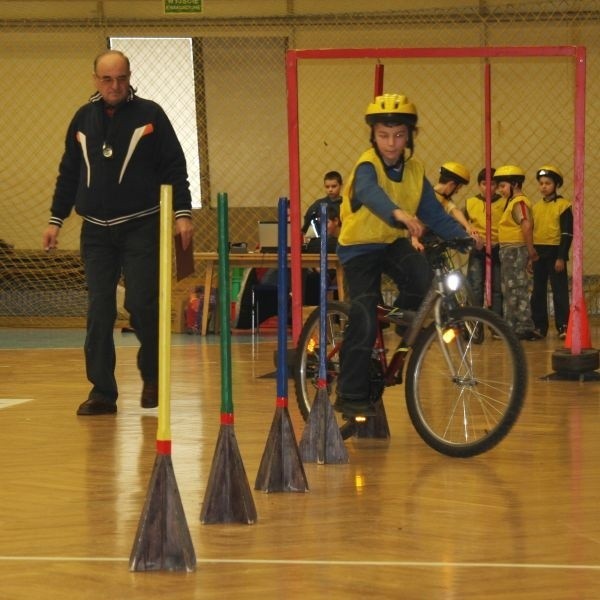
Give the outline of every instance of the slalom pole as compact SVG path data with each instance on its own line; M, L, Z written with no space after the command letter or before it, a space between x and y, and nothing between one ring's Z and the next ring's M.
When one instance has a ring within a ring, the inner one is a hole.
M277 288L278 310L278 329L277 342L278 346L276 383L278 404L286 409L288 405L287 351L288 304L288 281L287 250L288 246L287 233L288 198L280 197L278 203L278 284Z
M378 61L375 66L374 87L374 98L383 94L384 74L384 65Z
M234 428L234 413L232 393L230 308L228 209L228 198L226 193L219 193L217 197L218 206L219 302L220 327L221 384L220 429L200 517L201 523L208 524L238 522L250 524L254 523L257 517L254 503L237 443ZM210 290L205 290L205 299L210 294Z
M288 409L288 377L287 354L288 304L289 300L288 285L287 230L287 220L288 198L280 197L278 204L278 323L277 350L276 409L256 479L255 489L267 492L303 492L309 490L306 477Z
M492 149L492 125L491 120L492 116L491 93L491 66L488 59L486 59L484 70L484 129L485 177L486 185L485 202L486 230L484 283L485 287L484 302L484 307L492 307L492 280L493 274L491 233L492 231L492 195L491 182L492 176L491 171Z
M157 454L143 511L139 522L134 545L131 552L129 565L131 571L153 571L160 570L194 572L196 565L196 557L175 478L171 457L170 399L171 297L172 257L172 186L162 185L160 192L159 312L159 361L158 390L159 394L158 423L156 446Z
M320 311L319 328L319 372L316 396L313 402L300 443L300 451L302 458L305 462L330 463L340 464L349 462L349 458L328 394L326 367L327 355L327 331L326 327L327 299L327 202L323 201L320 205Z

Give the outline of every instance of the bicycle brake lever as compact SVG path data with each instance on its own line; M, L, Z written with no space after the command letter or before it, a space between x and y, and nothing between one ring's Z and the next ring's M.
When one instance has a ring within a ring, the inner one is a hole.
M451 246L455 248L458 252L464 253L468 252L475 244L475 241L470 236L465 238L458 238L452 242Z

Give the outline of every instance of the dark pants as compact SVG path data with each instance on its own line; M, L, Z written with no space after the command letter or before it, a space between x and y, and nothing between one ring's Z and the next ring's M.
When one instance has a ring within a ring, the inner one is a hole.
M554 310L554 320L557 331L566 330L569 318L569 300L568 277L566 266L564 270L560 272L555 271L555 264L558 252L558 246L535 246L540 258L533 263L533 288L531 298L531 304L532 318L535 326L543 335L547 333L549 326L547 292L548 281L551 286Z
M486 256L485 249L479 250L475 249L470 252L468 265L467 278L473 292L476 306L484 306L485 296ZM502 292L501 267L499 255L499 246L497 245L492 247L491 262L491 310L502 317L502 302L503 304Z
M340 373L337 390L339 396L353 400L363 400L369 398L370 364L372 349L376 338L377 328L376 308L381 299L381 280L384 273L394 281L400 293L396 305L408 309L417 310L429 286L432 274L426 257L415 250L407 239L402 238L380 251L372 252L352 259L343 265L346 285L350 298L350 308L349 323L345 331L343 344L340 353Z
M84 221L81 232L81 253L84 264L88 291L87 333L84 347L87 378L93 385L92 391L103 395L109 399L116 400L118 391L115 375L116 356L113 335L113 330L117 314L116 301L117 285L122 273L125 281L125 308L130 313L132 326L140 342L137 358L137 365L144 381L156 381L158 376L158 277L159 215L147 217L108 227L100 226Z

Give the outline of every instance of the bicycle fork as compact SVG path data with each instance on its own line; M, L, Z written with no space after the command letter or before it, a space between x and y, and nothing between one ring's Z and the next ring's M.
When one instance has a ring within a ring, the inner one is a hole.
M442 297L439 297L434 307L435 328L436 328L438 343L450 373L451 379L455 382L459 382L459 374L457 367L450 354L450 350L451 344L457 344L459 357L461 357L459 367L465 365L467 353L467 348L463 347L464 340L462 339L459 331L449 323L444 321L442 317ZM468 347L471 341L467 341L467 347Z

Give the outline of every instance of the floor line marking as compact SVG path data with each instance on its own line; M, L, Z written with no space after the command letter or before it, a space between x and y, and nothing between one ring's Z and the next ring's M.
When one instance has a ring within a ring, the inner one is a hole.
M12 407L23 403L30 402L34 400L33 398L0 398L0 410Z
M497 569L568 570L581 570L600 571L600 564L596 565L581 564L581 565L542 563L514 563L458 562L430 561L385 561L335 560L284 559L215 559L197 558L197 564L219 564L270 565L337 566L408 567L464 568L485 569ZM0 562L19 562L34 561L57 562L127 562L131 559L125 557L106 557L18 556L0 556Z

